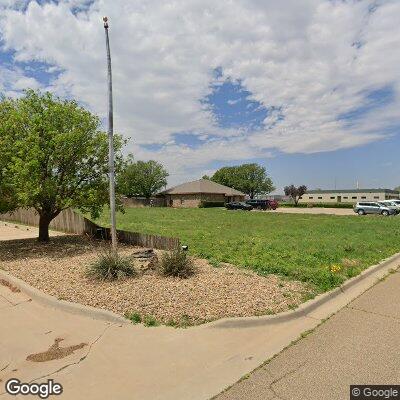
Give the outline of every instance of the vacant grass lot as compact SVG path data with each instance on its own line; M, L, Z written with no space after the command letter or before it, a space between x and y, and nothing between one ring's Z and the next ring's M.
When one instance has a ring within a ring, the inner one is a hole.
M400 217L364 216L302 215L237 211L228 211L224 209L182 209L160 208L127 208L125 214L118 214L118 228L128 230L172 236L181 238L182 244L188 244L191 254L208 259L215 267L220 262L230 263L240 267L250 268L262 274L274 273L314 284L319 291L325 291L343 282L346 278L354 276L366 268L395 253L400 251ZM97 222L103 225L108 225L108 216L106 212Z

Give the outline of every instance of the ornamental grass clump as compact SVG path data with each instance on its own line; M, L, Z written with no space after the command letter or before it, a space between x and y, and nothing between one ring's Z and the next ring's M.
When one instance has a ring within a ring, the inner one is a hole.
M136 272L129 257L122 256L115 251L110 249L99 254L97 259L93 263L89 265L87 273L88 276L99 280L104 280L111 281L125 278L135 276Z
M191 276L195 273L195 268L192 260L190 259L185 251L181 249L178 249L171 252L164 254L161 258L159 266L159 272L164 276L169 276L181 278L187 278Z

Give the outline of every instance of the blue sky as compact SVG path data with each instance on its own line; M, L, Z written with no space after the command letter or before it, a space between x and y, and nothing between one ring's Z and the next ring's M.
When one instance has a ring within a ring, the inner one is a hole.
M260 2L256 0L221 1L201 0L177 1L172 9L167 1L156 0L149 4L136 0L69 0L49 1L22 0L16 1L0 0L0 92L9 96L20 96L22 90L29 87L51 91L63 97L74 98L105 120L106 104L104 33L101 20L103 15L109 15L114 77L115 128L130 140L126 152L132 152L137 159L157 159L166 165L170 173L169 183L173 184L211 174L220 166L254 162L265 165L279 191L287 184L305 184L311 188L354 188L358 180L362 187L394 187L400 185L400 168L397 159L400 146L400 52L395 44L399 41L400 2L394 0L334 2L326 0L296 0Z

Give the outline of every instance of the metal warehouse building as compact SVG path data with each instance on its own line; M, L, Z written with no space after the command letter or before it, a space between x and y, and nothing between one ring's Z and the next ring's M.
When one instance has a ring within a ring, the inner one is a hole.
M399 199L400 196L398 191L387 189L349 189L345 190L314 190L308 191L300 198L299 203L308 203L312 204L321 203L355 203L358 201L378 201L394 199Z

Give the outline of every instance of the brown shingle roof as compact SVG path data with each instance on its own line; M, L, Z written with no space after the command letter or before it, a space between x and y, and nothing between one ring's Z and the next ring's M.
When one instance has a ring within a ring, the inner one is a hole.
M240 196L244 196L245 194L237 190L214 182L206 179L202 179L190 182L189 182L176 186L165 191L159 194L194 194L198 193L217 194L223 194L229 196L234 196L232 195Z

